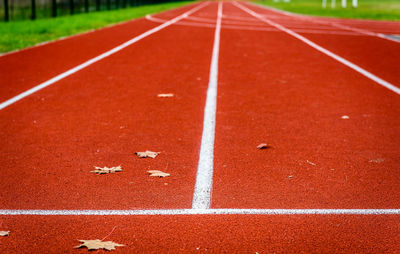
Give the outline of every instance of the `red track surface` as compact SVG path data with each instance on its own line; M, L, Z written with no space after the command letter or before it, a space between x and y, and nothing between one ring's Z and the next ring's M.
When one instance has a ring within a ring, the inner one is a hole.
M191 208L203 123L203 115L217 14L217 3L211 3L186 19L166 28L0 111L1 194L0 209L150 209ZM398 95L290 36L256 19L228 2L224 2L219 58L218 99L215 140L212 208L297 208L332 209L354 208L367 209L400 208L399 193L400 100ZM11 230L10 236L1 238L0 253L70 253L87 251L73 249L79 239L102 239L116 226L115 231L106 239L127 245L115 252L168 252L315 253L395 253L399 251L400 215L240 215L64 216L18 216L1 216L0 230ZM158 25L145 18L0 57L0 103L118 45ZM398 64L400 44L371 36L348 34L331 27L246 4L251 9L289 28L318 29L317 33L303 33L307 38L399 87ZM95 166L115 166L122 165L125 172L100 176L89 172ZM188 6L153 16L161 20L169 20L192 8ZM162 151L157 159L138 159L133 152L146 150ZM150 178L146 172L151 168L172 173L170 178ZM157 98L158 93L174 93L176 97L163 99ZM266 141L271 149L259 150L255 146ZM355 20L354 27L368 29ZM323 30L335 33L330 35L322 34ZM377 31L383 23L375 22ZM345 114L351 119L341 119Z
M116 227L112 234L104 240L125 244L125 247L119 247L111 253L263 253L396 253L400 239L400 219L399 215L391 216L264 216L235 215L219 216L161 216L118 217L50 216L31 216L7 217L3 219L3 226L14 229L12 234L7 238L2 238L0 248L5 253L89 253L86 249L73 249L73 246L79 245L78 239L103 239ZM105 251L96 251L95 253L109 253Z

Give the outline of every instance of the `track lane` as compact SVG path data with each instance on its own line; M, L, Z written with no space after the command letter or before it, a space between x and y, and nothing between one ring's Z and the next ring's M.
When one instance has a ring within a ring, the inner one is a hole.
M215 146L215 166L213 200L212 208L400 208L398 196L399 191L397 166L399 162L399 116L400 101L398 95L368 79L292 37L284 33L265 33L246 31L223 30L221 35L220 76ZM256 149L257 144L267 142L273 147L264 151ZM234 16L237 11L226 4L225 12ZM351 119L341 119L345 114Z
M1 207L8 209L127 209L150 208L187 208L191 206L202 126L204 102L207 86L212 46L213 30L205 28L190 28L178 26L166 28L119 52L79 72L60 81L58 85L49 87L0 112L1 137L4 142L0 149L3 156L1 160L3 177L0 181L4 191L12 194L1 198ZM95 166L115 166L122 165L126 172L101 176L89 172ZM172 176L164 179L150 178L146 172L150 168L170 172ZM163 152L155 159L139 159L133 153L148 150ZM176 93L174 98L159 99L157 93ZM201 10L216 13L216 4ZM185 43L192 40L197 43Z
M400 56L400 43L381 38L374 36L358 36L357 39L345 36L332 34L333 35L325 34L307 34L300 31L299 33L315 43L348 60L356 64L379 77L389 82L398 87L400 87L400 81L398 73L398 69ZM305 19L301 16L288 16L275 10L249 4L245 4L246 7L261 14L274 14L275 16L271 20L288 28L291 29L291 25L286 25L282 19L286 20L291 17L291 20L295 21L303 26L316 26L321 21L317 18L312 18L310 17ZM342 28L342 29L335 26L330 26L335 29L346 31L349 29ZM329 23L320 25L329 27ZM400 31L400 23L398 23L398 28Z
M9 216L2 218L2 227L11 231L10 236L1 239L0 251L8 253L21 253L21 251L32 253L87 253L87 249L74 249L73 247L79 244L78 239L102 239L109 235L104 241L113 241L127 246L117 247L113 253L209 253L219 253L223 252L232 253L341 253L396 253L400 239L400 216L394 216L274 216L234 215L201 215L199 216L113 216L109 217L95 216Z
M0 57L0 76L2 77L0 81L0 102L4 101L74 67L121 44L138 35L159 25L149 21L144 18L140 18L94 31L70 37L43 45L26 49L21 51L6 55ZM169 18L173 18L192 8L197 4L186 6L172 10L157 14L156 17Z

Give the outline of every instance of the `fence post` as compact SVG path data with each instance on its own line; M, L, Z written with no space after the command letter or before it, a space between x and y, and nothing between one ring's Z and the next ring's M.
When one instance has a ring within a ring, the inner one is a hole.
M69 0L70 8L70 15L73 15L74 13L74 0Z
M56 17L57 15L57 4L56 0L52 0L52 17Z
M88 0L84 0L84 9L87 14L89 11L89 1Z
M9 9L8 0L4 0L4 7L5 17L5 21L9 21Z
M36 19L36 2L35 0L31 0L31 19L34 20Z

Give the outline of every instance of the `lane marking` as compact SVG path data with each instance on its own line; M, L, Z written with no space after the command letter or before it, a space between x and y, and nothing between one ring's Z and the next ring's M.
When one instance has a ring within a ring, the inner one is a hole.
M1 103L0 106L0 110L42 89L55 83L60 80L65 78L91 65L133 44L150 35L159 31L168 26L172 25L180 20L185 18L203 7L209 3L205 2L200 4L186 12L164 23L141 34L118 46L73 68L50 79L10 99Z
M287 16L309 21L315 23L323 24L347 30L359 33L364 35L376 37L399 43L400 41L398 41L392 38L388 37L387 38L384 34L366 30L364 29L353 27L335 22L329 21L325 21L319 20L314 17L312 17L304 15L292 13L284 11L274 8L256 4L250 3L253 5L264 8L268 10L276 12Z
M271 26L257 26L259 27L248 26L244 24L242 25L227 25L221 24L221 29L247 30L252 31L258 31L277 32L281 31ZM333 34L337 35L356 36L365 36L358 33L347 31L324 30L320 30L298 29L293 29L293 31L301 33L322 34ZM180 21L174 24L175 25L198 27L215 28L215 23L209 23L191 22ZM165 20L153 17L147 14L146 19L153 22L161 23L165 22Z
M235 214L240 215L400 215L400 209L171 209L149 210L36 210L32 209L24 210L11 210L0 210L0 215L42 215L46 216L55 215L101 215L101 216L108 215L184 215L231 215Z
M218 66L220 40L220 36L222 13L222 2L218 2L218 12L215 31L213 49L210 70L208 87L204 112L203 130L201 142L195 187L193 196L192 207L195 209L206 209L210 208L211 202L213 175L214 140L215 134L216 109L217 105Z
M257 18L272 26L273 26L282 31L300 40L315 49L327 55L341 63L358 72L364 76L374 81L384 87L400 95L400 88L399 88L384 80L373 74L353 63L345 59L322 47L299 34L283 26L268 19L263 17L257 13L240 4L236 2L231 2L236 6L244 11Z

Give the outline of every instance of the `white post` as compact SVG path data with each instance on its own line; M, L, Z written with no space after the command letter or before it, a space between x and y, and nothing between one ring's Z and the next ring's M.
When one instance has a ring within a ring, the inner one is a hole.
M356 8L357 6L358 8L358 0L353 0L352 2L352 6Z
M331 8L333 8L333 10L336 6L336 0L331 0Z
M342 0L342 8L346 8L347 6L347 0Z
M326 8L327 0L322 0L322 8Z

